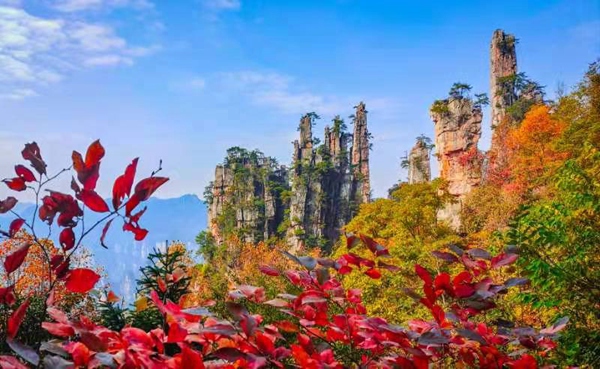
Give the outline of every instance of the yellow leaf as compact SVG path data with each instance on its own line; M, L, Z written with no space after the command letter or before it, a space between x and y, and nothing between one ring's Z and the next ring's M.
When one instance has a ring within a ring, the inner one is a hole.
M136 300L134 304L137 312L147 309L148 305L148 301L147 297L143 296Z

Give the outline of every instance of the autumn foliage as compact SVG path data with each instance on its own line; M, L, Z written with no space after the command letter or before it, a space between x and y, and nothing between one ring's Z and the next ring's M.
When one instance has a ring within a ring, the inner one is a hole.
M345 289L340 280L342 275L360 274L376 280L384 278L382 270L395 272L399 269L389 262L390 250L371 238L363 235L347 235L345 253L335 259L309 256L296 256L282 250L263 259L259 269L268 284L271 279L284 282L273 285L290 287L276 292L276 296L268 296L265 287L235 283L221 302L226 306L227 316L217 317L201 306L185 307L166 298L164 283L188 277L174 270L166 281L151 282L148 294L151 303L160 313L165 324L147 331L128 326L116 331L103 327L84 315L75 317L59 309L53 296L57 285L62 282L68 292L85 294L94 288L99 276L95 271L84 267L73 268L72 258L85 236L95 227L103 226L102 240L114 220L123 219L123 230L132 232L135 239L143 239L148 232L138 224L145 209L137 210L168 178L156 177L155 173L133 185L137 159L132 162L114 184L112 209L96 191L101 161L105 153L98 140L88 148L85 158L77 152L73 152L73 168L77 174L70 185L74 195L51 191L40 199L39 210L30 221L18 216L2 234L7 239L16 239L22 226L32 231L32 238L6 255L3 262L7 280L25 266L34 246L40 243L33 228L36 217L49 224L56 222L60 227L60 248L39 256L48 276L46 282L45 320L40 326L55 338L31 347L16 339L30 306L28 297L17 304L13 284L0 288L0 303L12 310L6 322L8 343L13 354L0 356L0 368L46 367L193 368L215 367L228 368L294 367L313 368L363 367L368 368L428 368L432 365L452 367L511 368L535 368L556 345L554 339L567 323L567 317L540 331L503 322L491 323L482 318L496 307L496 301L509 290L528 283L526 278L498 278L500 270L515 263L519 252L512 246L495 256L482 249L467 249L456 246L431 252L440 263L456 265L460 273L433 272L417 264L413 270L421 281L419 290L405 289L405 293L429 312L430 319L413 319L404 327L395 325L380 317L370 315L363 304L360 289ZM48 177L39 147L35 143L26 145L23 156L38 174L21 165L15 172L17 176L4 181L12 191L32 190L38 199L48 183L68 169ZM86 229L82 220L84 207L105 215L103 219ZM11 197L1 202L0 207L4 213L11 211L17 200ZM259 257L265 254L247 250L250 257ZM251 306L262 306L261 315L252 310ZM117 300L109 294L106 299Z

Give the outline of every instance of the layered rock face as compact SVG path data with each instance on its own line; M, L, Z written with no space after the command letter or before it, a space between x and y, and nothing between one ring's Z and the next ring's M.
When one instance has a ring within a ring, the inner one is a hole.
M354 129L352 150L351 159L353 179L352 196L362 203L370 202L370 184L369 161L369 154L370 146L369 141L370 135L367 126L367 111L364 103L360 102L356 107L356 111L354 117Z
M315 150L306 146L308 142L313 142L311 128L314 118L307 115L300 122L300 140L294 142L293 173L291 180L292 186L290 206L290 227L287 233L287 240L292 249L296 249L304 245L315 246L328 250L333 242L339 237L339 229L351 218L349 191L351 185L348 171L349 165L348 151L347 147L350 135L343 130L343 122L338 116L334 120L333 128L325 127L324 143Z
M431 180L430 157L430 149L424 140L417 140L416 144L412 148L408 156L408 183L412 184L417 183L428 182Z
M268 239L276 234L278 225L282 222L284 215L284 205L281 199L281 192L288 189L288 180L287 169L278 165L274 159L266 157L261 153L257 151L250 152L240 148L233 148L228 151L228 155L223 164L217 166L215 170L215 180L206 188L205 199L209 204L208 220L211 233L219 243L223 242L226 235L235 235L246 242L256 242Z
M491 99L492 127L497 127L502 121L506 113L506 109L514 103L517 99L514 89L510 89L504 88L503 80L517 74L516 39L513 35L505 33L503 30L498 29L493 33L490 50L490 62L491 60L490 73Z
M477 148L477 144L481 135L482 112L480 107L476 107L471 99L466 97L437 100L430 110L431 117L435 125L435 143L440 171L440 177L445 179L448 183L448 191L457 199L456 203L451 205L440 214L440 218L447 220L456 230L460 225L460 204L465 195L480 184L482 176L481 165L481 155Z
M357 106L354 121L354 134L346 133L344 122L337 116L333 121L333 125L325 127L323 143L319 145L312 133L313 124L318 117L312 112L302 117L299 126L299 139L293 142L293 161L290 169L275 165L273 159L237 148L230 149L224 164L217 166L214 180L208 188L209 218L211 232L218 242L224 242L223 233L233 234L248 242L265 240L273 236L285 237L291 249L297 249L303 246L316 247L329 251L333 243L339 238L340 230L355 214L359 204L370 200L369 159L369 135L367 125L367 112L363 102ZM347 148L352 142L352 149Z

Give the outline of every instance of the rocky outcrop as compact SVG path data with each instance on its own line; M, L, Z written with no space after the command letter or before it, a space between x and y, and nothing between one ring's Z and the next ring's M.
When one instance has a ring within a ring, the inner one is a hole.
M370 136L367 125L367 111L364 103L360 102L357 106L353 121L354 128L352 150L351 157L352 173L353 177L352 181L351 196L359 203L365 203L370 201L370 181L369 164Z
M351 183L349 170L348 143L351 136L344 131L344 122L337 116L333 121L333 128L325 127L323 144L314 150L306 148L306 142L313 142L313 138L310 134L310 128L317 117L313 115L306 115L301 120L299 128L300 134L300 141L294 141L293 174L291 179L292 187L289 214L290 227L287 233L287 241L292 249L297 249L305 245L329 250L332 244L339 236L340 228L351 219L350 204L350 193Z
M215 170L215 179L207 188L204 195L209 207L208 222L211 233L220 244L226 236L236 236L246 242L256 242L265 240L276 235L278 226L283 220L285 207L282 200L281 193L288 189L287 169L278 165L273 158L265 157L260 151L250 151L237 147L228 150L228 155L223 164L217 166Z
M479 185L481 181L482 174L481 170L482 156L477 147L481 133L482 111L480 106L476 106L470 98L460 96L436 101L430 110L431 117L435 125L435 143L439 165L440 177L448 181L448 191L455 197L456 202L448 207L440 214L440 218L445 219L457 230L460 225L460 205L466 194Z
M424 139L417 139L416 143L411 150L408 156L408 184L427 182L431 181L430 156L431 149Z
M340 234L340 230L355 214L360 204L370 200L369 157L370 142L365 104L361 102L356 108L354 119L354 135L348 133L342 119L338 116L334 118L332 126L325 127L322 145L313 135L312 130L315 120L320 118L313 112L302 117L298 128L299 138L293 142L292 166L288 169L277 165L274 159L266 157L260 152L234 148L230 149L224 163L216 168L214 178L204 195L209 207L209 217L210 231L219 243L224 241L226 236L234 235L248 242L255 242L275 236L286 239L292 250L303 246L319 247L328 252Z
M516 40L514 35L505 33L503 30L498 29L493 33L490 50L490 59L491 63L490 70L491 102L491 123L493 128L498 126L502 121L506 114L506 109L512 105L517 100L516 91L512 88L506 88L507 83L510 78L517 75Z

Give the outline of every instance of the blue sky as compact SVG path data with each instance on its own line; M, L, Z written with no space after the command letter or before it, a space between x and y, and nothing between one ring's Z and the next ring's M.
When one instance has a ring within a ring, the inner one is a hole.
M132 157L141 156L140 171L149 173L162 158L165 173L173 179L158 195L168 198L188 193L201 194L228 147L236 145L258 149L288 164L299 118L304 112L315 111L322 116L315 131L319 135L336 113L346 118L361 99L368 105L370 129L375 138L371 164L372 182L377 197L406 175L400 168L400 159L421 133L431 136L434 128L427 111L433 100L444 97L453 81L469 82L477 93L489 91L489 43L493 31L499 27L518 36L518 68L546 87L551 98L559 82L573 87L591 62L600 56L600 3L594 0L534 1L413 1L305 0L299 1L213 0L0 0L0 173L10 173L24 142L37 141L49 163L57 170L68 165L71 149L82 151L96 138L100 138L107 150L100 187L105 192ZM489 147L489 117L486 113L481 148Z

